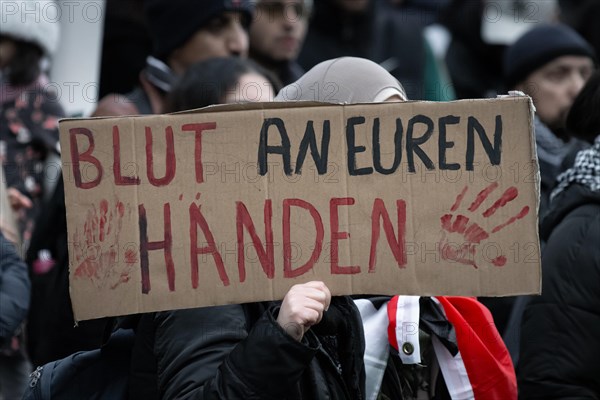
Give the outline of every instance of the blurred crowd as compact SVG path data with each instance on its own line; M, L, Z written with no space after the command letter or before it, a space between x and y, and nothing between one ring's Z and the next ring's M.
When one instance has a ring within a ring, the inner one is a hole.
M508 390L477 396L457 385L443 365L442 374L407 366L411 361L386 357L382 368L365 370L362 359L371 349L362 336L371 307L373 314L391 299L369 299L368 306L346 297L332 297L324 284L312 282L292 288L280 305L230 306L143 315L133 322L136 332L129 398L224 398L365 399L517 398L527 399L600 398L600 175L600 76L596 70L600 53L600 1L593 0L106 0L99 83L99 100L92 117L166 113L225 103L308 100L343 103L419 100L442 101L471 98L492 98L515 90L530 95L536 108L534 127L540 174L540 238L542 246L542 296L478 299L483 315L493 319L501 350L495 358L502 379L490 380ZM116 321L109 319L75 322L70 305L66 214L62 179L48 179L49 160L59 155L58 120L66 116L51 84L53 56L61 42L59 24L20 10L36 0L23 0L0 10L0 331L0 400L20 399L35 367L79 351L100 348ZM228 327L238 334L223 337L218 346L194 339L193 332L204 320ZM421 326L433 326L435 310L449 308L445 301L421 301ZM271 330L270 343L253 333L251 324ZM330 309L328 328L317 329L326 309ZM277 330L292 323L301 326L299 333ZM282 383L268 387L260 382L267 376ZM427 337L439 335L439 330L423 328ZM308 316L298 317L297 309L306 310Z

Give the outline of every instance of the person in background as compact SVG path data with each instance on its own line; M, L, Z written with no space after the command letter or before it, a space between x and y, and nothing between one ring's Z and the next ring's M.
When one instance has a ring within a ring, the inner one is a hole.
M581 146L581 141L571 139L565 129L566 116L575 98L595 69L596 57L594 51L585 40L569 27L559 24L548 24L539 26L527 32L507 49L504 60L504 67L506 86L512 90L519 90L532 97L536 109L535 134L541 177L541 193L540 216L543 217L548 205L549 197L564 158L574 146Z
M577 1L559 0L561 8L561 21L576 30L595 50L596 54L600 54L600 26L597 22L597 17L600 12L600 3L596 0L579 0Z
M352 296L360 313L365 334L366 399L439 399L462 398L515 400L517 395L516 377L510 357L487 309L475 299L463 297L373 296ZM274 100L279 101L318 101L347 104L408 101L408 97L399 81L382 67L369 60L352 57L343 57L323 62L314 67L296 82L283 88ZM390 332L401 331L403 326L418 326L418 343L405 341L400 337L388 336ZM398 314L407 318L392 323L388 317L388 308L398 307ZM324 83L333 84L336 89L335 93L314 90L315 87L324 87ZM463 359L477 359L478 371L469 368Z
M167 98L165 111L170 112L200 108L216 104L222 104L252 102L264 102L273 101L274 92L281 88L279 81L268 71L250 60L232 57L215 58L198 63L190 67L177 83Z
M11 205L15 206L20 238L25 249L29 243L34 227L35 218L41 210L40 206L44 193L44 163L49 154L57 151L58 141L58 119L65 115L56 92L52 91L45 71L49 65L50 58L56 50L59 43L59 24L55 21L51 21L29 11L36 6L34 1L17 3L17 12L1 14L2 26L0 30L0 162L4 170Z
M138 87L126 95L109 94L100 100L94 116L108 116L146 114L155 114L164 112L164 101L175 80L184 73L194 63L214 57L236 56L246 58L248 53L248 36L247 31L253 15L253 4L248 0L233 1L229 0L209 0L201 2L182 0L148 0L145 4L145 11L148 27L153 44L153 54L147 58L146 66L140 74Z
M37 216L47 212L43 207L45 167L48 157L58 149L58 119L65 116L57 94L50 89L48 78L45 72L59 43L59 22L40 17L39 13L30 11L42 8L42 2L34 1L14 2L14 12L2 12L0 27L0 164L6 178L7 189L1 196L7 195L11 206L15 213L17 227L16 232L19 255L23 256L30 243ZM0 385L5 398L18 398L26 382L30 367L25 348L23 328L11 330L2 332L3 338L0 350ZM6 257L2 267L6 272L1 279L3 295L10 290L20 291L19 286L11 287L10 270L18 269L18 274L27 273L27 269L22 269L22 263L3 242L2 257ZM16 317L11 310L10 302L3 296L0 305L2 318ZM26 312L30 294L26 292L26 301L20 300L19 313ZM5 338L6 334L16 334L11 338ZM23 321L23 317L18 317L19 323Z
M542 24L528 31L508 48L504 56L504 72L507 89L521 91L532 97L536 112L534 119L534 130L541 181L540 188L539 219L541 223L548 210L550 194L555 185L557 176L569 162L568 156L587 146L584 142L569 135L565 128L566 116L575 98L594 70L596 58L593 50L584 39L569 27L559 24ZM514 364L518 365L519 351L519 335L522 313L529 297L504 297L502 298L482 298L481 300L491 311L497 326L510 350ZM542 238L542 249L545 244Z
M312 0L258 0L256 4L256 12L249 30L249 54L251 58L275 74L284 85L291 83L300 78L304 71L296 61L303 44L306 33Z
M416 100L427 100L442 101L454 99L454 91L445 73L445 69L439 66L432 50L424 35L422 23L404 17L401 11L383 1L375 0L322 0L315 2L306 39L298 60L303 69L309 69L324 60L346 56L366 58L379 64L403 84L405 90L409 97Z
M520 362L517 370L520 399L589 399L600 398L600 387L598 359L600 353L600 245L600 144L600 72L596 72L576 98L567 116L566 128L575 136L589 143L592 147L578 152L574 165L558 177L558 185L552 193L549 213L542 223L540 235L547 243L542 256L542 296L533 298L525 310L522 321Z
M451 0L450 5L441 12L440 23L448 29L451 37L445 60L458 99L491 98L507 93L503 71L503 59L506 49L527 31L543 23L555 22L558 18L560 11L557 0L531 0L527 1L515 0Z

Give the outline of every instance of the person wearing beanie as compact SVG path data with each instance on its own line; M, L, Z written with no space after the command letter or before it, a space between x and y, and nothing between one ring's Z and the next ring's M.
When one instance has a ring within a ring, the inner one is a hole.
M250 43L250 57L276 75L284 86L297 80L303 75L304 71L296 61L303 44L308 25L308 19L312 1L308 0L260 0L256 2L257 9L249 31Z
M48 155L58 150L58 119L65 116L56 93L49 89L47 77L44 70L59 44L59 22L44 18L34 11L51 6L49 1L28 1L13 2L13 7L1 7L0 16L0 164L6 178L6 193L12 206L16 209L17 236L23 253L29 244L37 216L43 212L42 203L44 192L44 164ZM27 383L30 366L24 347L23 331L20 327L12 339L5 341L0 349L0 398L11 399L21 397Z
M565 129L566 116L574 100L594 70L596 57L593 50L582 37L568 26L557 23L553 24L542 24L528 31L516 40L505 52L503 63L505 83L508 90L519 90L532 97L536 111L534 119L534 128L540 176L540 193L539 220L541 224L550 207L550 195L556 184L557 176L566 168L569 155L587 146L585 142L568 136ZM531 297L520 296L500 298L484 298L480 299L492 313L496 324L512 356L513 362L517 367L521 351L519 339L522 314ZM546 243L542 239L542 247Z
M593 49L582 37L569 27L559 24L540 25L527 32L506 50L504 61L505 80L508 88L521 91L532 97L536 109L535 130L537 149L541 175L541 193L540 216L544 215L548 207L549 197L557 176L561 171L563 160L573 148L582 147L582 142L568 136L565 129L566 116L574 100L594 70L596 59Z
M154 114L163 112L165 99L177 77L182 76L192 64L212 58L232 56L247 57L248 49L248 35L247 30L252 19L254 10L251 0L205 0L201 1L179 0L145 0L145 14L153 44L153 54L148 57L145 69L140 73L139 86L132 92L124 96L115 94L110 94L101 99L93 116L110 116L138 114Z

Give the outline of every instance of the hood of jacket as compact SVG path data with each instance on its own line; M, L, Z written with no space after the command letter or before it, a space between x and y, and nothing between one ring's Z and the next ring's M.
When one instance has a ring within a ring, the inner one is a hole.
M551 203L550 210L542 222L540 230L541 239L546 240L548 239L553 229L571 212L577 208L589 204L595 204L600 206L600 192L591 190L584 186L579 184L572 184Z

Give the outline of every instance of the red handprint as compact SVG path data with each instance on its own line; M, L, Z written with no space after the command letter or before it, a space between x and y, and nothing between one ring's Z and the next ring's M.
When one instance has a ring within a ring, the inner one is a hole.
M137 261L137 252L129 248L125 253L125 267L120 269L118 260L119 254L119 237L125 214L125 207L122 202L116 201L113 207L109 209L109 204L107 200L101 199L98 211L95 206L89 210L83 228L83 238L79 236L79 231L76 229L73 239L75 250L75 262L77 266L73 275L77 278L90 278L98 288L103 288L108 284L112 290L122 283L129 281L132 268ZM82 239L85 244L80 243Z
M478 268L475 261L476 245L489 238L491 234L497 233L505 227L526 216L530 210L529 206L524 206L519 213L493 228L488 232L472 219L475 215L468 216L461 214L446 214L441 217L442 237L440 244L440 252L442 258ZM497 210L503 207L518 197L518 188L511 186L488 208L481 214L484 218L488 218L495 214ZM493 183L478 193L478 194L467 210L474 214L493 191L498 187L498 183ZM465 186L450 209L452 213L456 212L460 206L468 190L468 186ZM459 246L453 246L448 239L449 234L459 234L462 239ZM495 266L505 266L507 259L503 254L490 261Z

